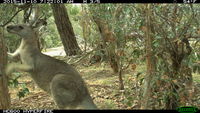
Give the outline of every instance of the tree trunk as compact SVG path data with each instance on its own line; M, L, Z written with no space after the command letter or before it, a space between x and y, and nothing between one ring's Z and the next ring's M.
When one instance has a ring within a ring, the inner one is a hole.
M5 67L7 63L7 50L4 44L3 32L1 28L0 29L0 109L9 109L10 105L10 98L8 86L8 79L6 75L5 74Z
M118 63L118 59L116 54L115 51L116 41L115 43L116 39L116 38L112 32L108 27L105 22L104 22L100 19L95 17L94 15L93 18L98 27L103 41L103 45L107 53L107 57L109 58L110 65L114 72L114 73L118 73L119 69Z
M81 52L81 49L80 49L76 40L76 38L70 21L67 13L67 10L64 4L51 4L51 6L52 8L55 21L59 34L63 44L65 52L67 53L65 54L69 56L73 55L76 55Z
M84 50L85 54L87 50L87 39L88 29L89 29L87 25L87 19L81 19L81 23L83 35L84 41ZM87 14L87 13L83 5L81 5L82 9L81 11L82 15L80 16L83 16Z
M118 74L119 80L119 90L124 90L124 83L122 77L122 70L123 72L122 67L121 65L120 67L121 69L119 69L119 74L118 72L119 76Z
M189 66L188 62L190 57L189 56L191 53L192 49L188 40L189 39L184 39L184 41L178 42L177 41L171 42L173 45L175 49L172 51L170 51L171 58L172 64L172 73L169 74L169 78L173 81L170 82L169 94L165 97L167 97L165 107L167 109L176 109L179 105L183 105L187 106L187 104L191 104L192 105L191 103L193 88L192 72L191 68Z
M146 57L147 69L147 73L145 79L144 91L143 98L143 104L141 106L142 109L150 109L151 107L150 102L150 98L152 94L152 83L151 85L155 72L155 60L153 56L153 41L151 25L151 17L150 17L152 13L151 12L150 4L147 4L145 9L146 11L146 28L145 35L146 39L145 43L146 41L145 47L146 45Z

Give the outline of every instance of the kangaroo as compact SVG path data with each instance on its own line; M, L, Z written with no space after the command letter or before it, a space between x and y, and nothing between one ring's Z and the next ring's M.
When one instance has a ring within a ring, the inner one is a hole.
M42 53L41 52L38 47L38 44L36 40L37 35L36 34L35 29L37 29L33 26L24 24L19 24L21 25L11 25L7 26L7 32L15 34L22 38L21 39L21 43L18 49L13 53L8 54L9 56L14 58L15 57L20 56L21 64L19 63L11 63L7 65L6 71L7 75L11 74L14 71L28 72L36 84L42 89L51 95L59 109L97 109L97 108L93 101L83 80L78 72L71 66L70 65L52 57L46 55Z

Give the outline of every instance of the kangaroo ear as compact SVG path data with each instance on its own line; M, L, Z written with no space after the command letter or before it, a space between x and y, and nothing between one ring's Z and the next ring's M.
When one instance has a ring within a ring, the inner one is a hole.
M47 24L46 19L39 19L35 24L35 25L31 27L35 30L40 29L44 24L46 27Z

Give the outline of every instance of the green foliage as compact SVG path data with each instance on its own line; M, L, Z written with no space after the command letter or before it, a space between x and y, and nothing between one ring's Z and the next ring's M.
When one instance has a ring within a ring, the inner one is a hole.
M62 43L59 36L58 31L57 31L55 23L52 21L54 20L53 17L50 17L47 21L48 24L45 31L41 34L44 34L40 37L44 39L46 47L47 48L57 47L62 45Z
M17 96L20 98L24 97L29 93L29 89L27 88L26 83L19 83L18 79L22 76L21 75L20 73L14 73L14 78L9 79L9 86L11 87L21 89L17 92Z
M34 5L39 5L40 6L40 10L45 17L48 18L52 17L53 13L52 15L52 11L51 8L49 4L36 4Z
M0 19L0 25L3 25L9 21L16 11L16 7L13 6L15 5L7 4L1 4L0 7L0 16L1 14ZM6 34L4 30L5 35L4 33L4 36L8 45L7 48L8 46L9 51L14 51L18 45L19 44L19 40L16 36L8 34L10 35L7 35L7 32ZM11 22L14 22L14 20L11 20ZM9 9L10 10L5 10L5 9Z
M15 5L7 4L1 4L0 7L0 16L1 14L0 19L0 25L2 25L6 23L12 16L15 12L16 11L16 7L13 6ZM5 10L5 9L9 9L10 10Z
M138 97L134 97L132 94L132 91L128 89L126 89L126 91L124 95L125 97L123 101L123 104L127 105L128 107L132 107L133 105L133 101Z
M23 84L22 86L22 90L21 88L20 90L17 94L18 97L21 98L25 97L29 92L29 90L26 86L26 85Z
M19 81L18 83L18 79L22 76L20 76L20 73L15 73L15 78L9 80L9 86L14 87L14 88L18 87Z
M7 34L6 32L5 37L5 39L8 46L6 47L8 47L8 51L10 52L14 52L17 48L19 45L21 41L21 38L15 35L9 33Z
M80 10L80 6L79 8L80 4L79 6L77 5L73 4L69 4L68 6L67 4L68 12L69 14L75 16L77 16L80 12L81 8Z

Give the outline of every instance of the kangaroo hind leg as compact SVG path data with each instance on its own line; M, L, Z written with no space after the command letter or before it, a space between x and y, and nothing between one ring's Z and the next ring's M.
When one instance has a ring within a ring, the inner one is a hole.
M76 98L76 93L73 89L70 84L74 84L70 82L72 81L65 79L68 78L64 75L60 74L58 75L56 75L53 79L50 85L51 93L51 94L53 97L53 98L59 109L74 109L75 107L78 103L75 102Z

